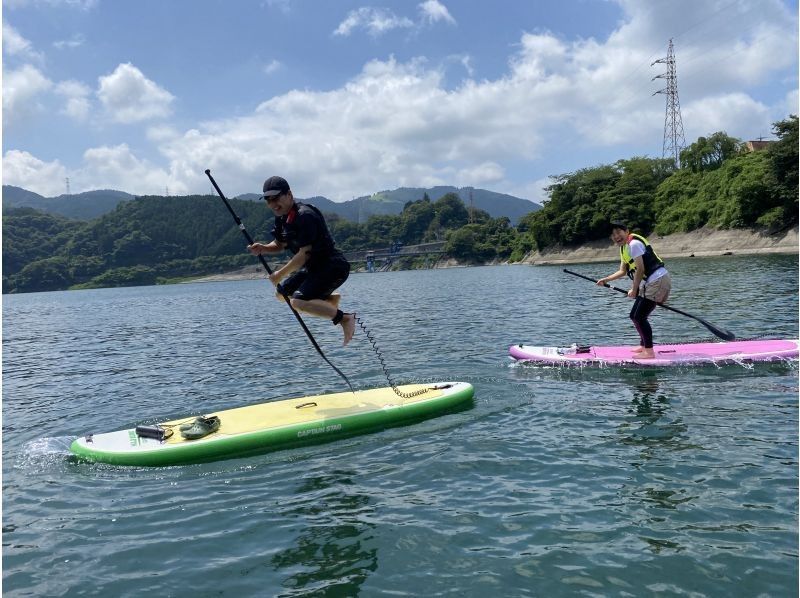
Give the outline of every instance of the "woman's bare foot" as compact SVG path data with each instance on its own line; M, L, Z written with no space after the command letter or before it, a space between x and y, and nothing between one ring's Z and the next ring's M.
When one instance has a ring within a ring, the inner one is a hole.
M354 335L355 329L355 313L345 313L341 321L341 325L343 330L344 336L344 340L343 345L346 346L352 339Z
M637 359L651 359L655 358L655 354L654 349L650 348L648 349L644 349L640 352L638 354Z
M639 353L645 350L646 349L642 346L639 346L632 349L630 350L635 353Z

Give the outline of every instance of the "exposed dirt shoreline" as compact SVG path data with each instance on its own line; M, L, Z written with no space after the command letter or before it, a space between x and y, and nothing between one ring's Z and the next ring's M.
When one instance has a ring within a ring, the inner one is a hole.
M695 231L664 236L653 235L648 238L660 256L665 259L673 257L704 257L729 255L769 254L774 253L791 254L799 252L798 227L776 235L768 235L754 230L725 230L699 229ZM536 251L529 254L519 263L534 265L546 265L603 262L614 262L618 260L619 250L609 241L597 241L578 247L562 248L558 247L542 252ZM265 278L265 272L259 263L236 271L198 278L186 282L212 282L259 279ZM450 259L438 262L436 268L464 267L455 260Z
M659 256L665 259L672 257L705 257L727 255L739 255L781 253L789 254L798 253L798 227L776 235L769 235L756 231L744 229L728 230L700 229L686 233L681 233L664 236L652 235L648 237ZM577 248L556 248L541 252L536 251L527 255L521 263L537 265L601 262L611 262L619 260L619 249L609 241L592 242Z

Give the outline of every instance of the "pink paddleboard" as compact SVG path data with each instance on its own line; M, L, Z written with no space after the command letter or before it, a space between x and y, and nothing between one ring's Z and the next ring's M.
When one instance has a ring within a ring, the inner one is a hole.
M584 348L566 347L550 347L532 346L519 344L510 347L509 352L514 359L545 364L599 366L608 365L665 366L764 362L797 359L800 348L800 340L750 340L742 341L697 343L654 346L656 357L652 359L638 359L631 346L625 347L601 346Z

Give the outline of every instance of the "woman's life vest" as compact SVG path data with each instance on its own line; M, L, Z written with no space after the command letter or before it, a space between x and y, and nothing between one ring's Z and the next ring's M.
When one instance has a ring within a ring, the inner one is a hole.
M659 258L646 238L638 234L630 233L625 243L620 248L620 257L623 263L628 265L627 275L633 280L636 267L634 258L630 257L629 244L632 240L637 240L643 243L645 247L645 252L642 256L644 267L644 273L643 280L646 280L655 271L664 266L664 262Z

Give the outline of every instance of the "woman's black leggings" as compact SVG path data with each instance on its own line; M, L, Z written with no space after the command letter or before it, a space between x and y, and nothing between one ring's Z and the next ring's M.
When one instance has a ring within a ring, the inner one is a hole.
M653 334L652 329L648 321L649 316L655 308L657 304L653 301L638 295L630 312L630 317L641 339L641 346L645 348L653 348Z

